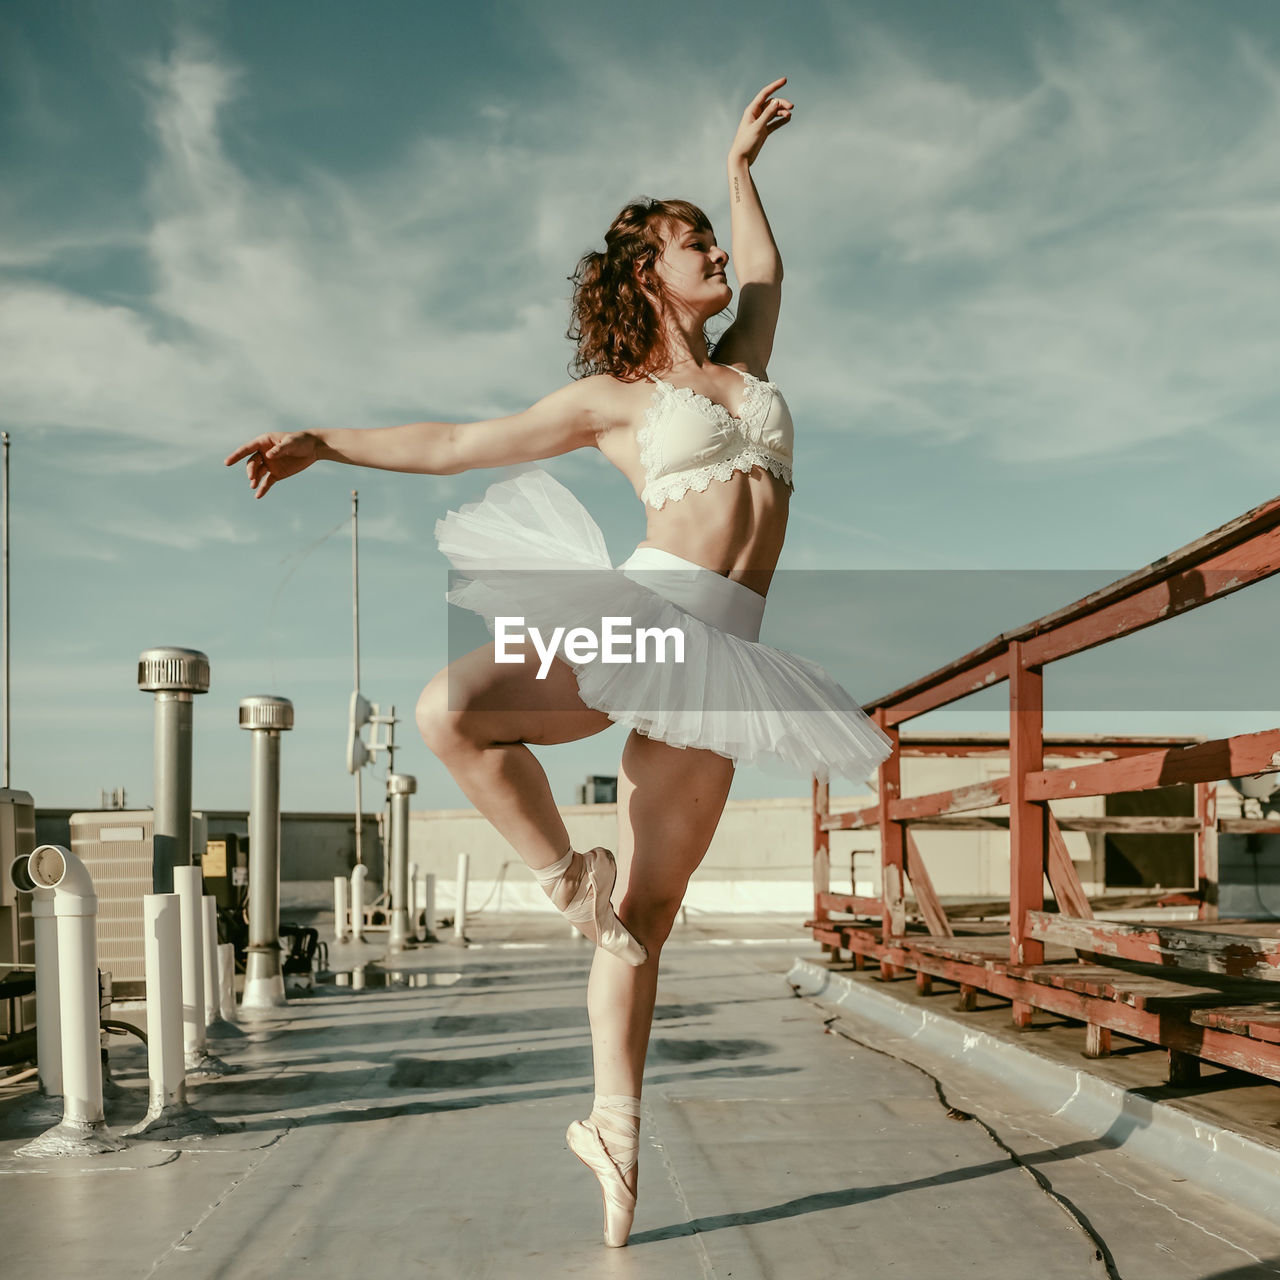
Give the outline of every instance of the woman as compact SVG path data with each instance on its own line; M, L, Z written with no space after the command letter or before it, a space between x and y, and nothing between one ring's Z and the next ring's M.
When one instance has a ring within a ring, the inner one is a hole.
M420 423L391 428L267 434L241 447L226 462L244 460L257 497L320 458L398 471L445 474L533 461L592 446L623 473L646 505L647 537L623 566L612 568L598 528L577 500L539 468L491 486L483 500L451 513L436 526L441 548L463 575L448 597L486 617L496 641L452 663L427 685L416 711L421 734L470 799L532 868L551 900L597 946L587 989L597 1094L590 1118L569 1126L568 1145L599 1178L604 1199L606 1244L625 1245L635 1208L641 1083L655 1000L659 953L720 818L737 760L864 779L890 751L890 740L820 667L757 643L766 592L783 544L791 488L792 420L779 390L765 379L780 305L782 264L749 170L767 139L791 119L794 104L774 95L786 78L767 85L746 108L728 156L733 246L741 292L736 319L710 354L704 326L731 302L726 255L701 211L682 201L638 201L624 208L606 235L606 251L585 254L574 278L575 381L514 416L464 425ZM616 721L630 726L618 784L618 864L606 849L575 852L531 745L570 742L598 733ZM542 634L623 617L683 642L683 661L610 663L569 651L541 662L528 645L535 623ZM515 615L530 627L523 641L498 632ZM610 899L618 874L625 889L616 914Z

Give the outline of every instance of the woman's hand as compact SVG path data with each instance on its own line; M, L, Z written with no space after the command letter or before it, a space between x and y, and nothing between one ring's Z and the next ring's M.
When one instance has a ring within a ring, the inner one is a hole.
M786 84L786 76L764 87L747 106L729 152L729 162L743 161L749 166L755 161L767 137L790 121L794 105L789 100L769 96Z
M258 437L242 446L226 458L225 465L232 465L242 459L247 459L246 467L248 478L257 498L263 497L277 481L294 475L303 470L319 458L321 441L314 433L304 431L291 433L269 433Z

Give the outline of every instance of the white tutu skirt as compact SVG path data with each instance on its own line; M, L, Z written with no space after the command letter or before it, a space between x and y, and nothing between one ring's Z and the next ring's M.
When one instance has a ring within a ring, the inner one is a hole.
M576 662L561 648L556 655L573 669L582 703L641 733L676 747L709 750L742 764L794 775L866 780L892 751L892 741L820 665L758 642L765 598L744 585L664 551L643 547L616 569L612 566L601 530L581 503L546 471L535 467L489 487L483 499L448 513L435 527L439 547L456 569L446 599L480 615L496 635L495 618L518 618L548 638L556 628L586 628L599 637L605 618L629 619L632 628L677 629L683 636L683 661L656 661L657 644L648 647L644 661L603 661L599 656Z

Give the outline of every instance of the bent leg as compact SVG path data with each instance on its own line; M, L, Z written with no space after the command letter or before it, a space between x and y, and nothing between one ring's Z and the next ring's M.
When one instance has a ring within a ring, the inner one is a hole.
M573 670L556 658L543 681L536 678L537 664L532 658L521 664L499 664L494 661L494 645L490 644L467 654L436 675L424 690L417 707L416 720L426 744L445 765L471 803L484 815L532 869L544 868L562 858L570 844L544 770L526 744L544 745L574 741L599 733L612 723L605 714L587 707L579 699Z
M595 954L587 990L597 1094L639 1097L656 996L659 955L679 911L689 879L707 851L727 800L734 771L733 762L710 751L676 748L633 732L624 749L618 787L619 865L627 887L619 911L633 934L649 949L648 962L634 968L601 951Z

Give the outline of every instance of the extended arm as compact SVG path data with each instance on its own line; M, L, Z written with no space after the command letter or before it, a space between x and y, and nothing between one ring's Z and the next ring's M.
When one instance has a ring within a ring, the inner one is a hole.
M732 258L740 286L737 319L717 344L717 359L729 363L740 361L765 369L771 352L781 303L782 261L751 173L751 167L768 137L790 120L794 105L789 100L769 96L786 83L785 76L762 89L746 108L727 160L730 193Z
M510 416L464 424L421 422L392 427L361 429L337 428L295 433L271 433L250 441L227 457L227 466L246 458L249 479L257 497L263 497L278 480L294 475L315 461L328 460L392 471L441 475L454 474L474 468L495 467L555 456L583 446L595 446L606 423L597 379L586 378L558 389L526 410Z

